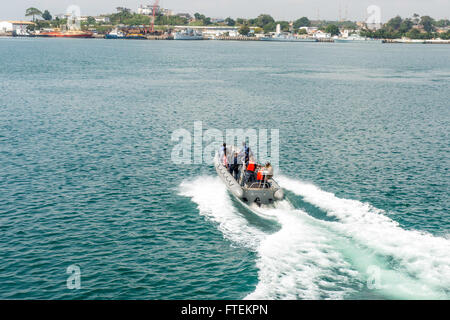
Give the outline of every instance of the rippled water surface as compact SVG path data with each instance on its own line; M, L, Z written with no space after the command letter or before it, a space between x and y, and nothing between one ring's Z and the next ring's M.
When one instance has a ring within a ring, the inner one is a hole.
M0 299L379 299L450 298L450 145L450 46L440 45L392 45L370 44L144 41L44 39L0 39ZM171 162L172 132L182 127L193 133L194 121L203 121L203 128L274 128L280 130L280 183L286 190L287 200L264 213L277 217L277 223L266 221L243 208L230 197L210 165L177 165ZM81 290L68 290L66 267L77 264L81 269Z

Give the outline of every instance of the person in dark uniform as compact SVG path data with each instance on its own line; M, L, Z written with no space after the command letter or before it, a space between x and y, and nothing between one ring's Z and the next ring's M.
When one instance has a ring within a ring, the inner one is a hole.
M238 177L240 162L239 164L238 153L236 152L234 152L234 154L230 163L229 173L230 171L230 173L235 179L237 182L239 175Z

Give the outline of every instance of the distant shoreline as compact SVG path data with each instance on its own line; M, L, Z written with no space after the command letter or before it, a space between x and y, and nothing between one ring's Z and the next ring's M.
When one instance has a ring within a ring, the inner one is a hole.
M411 39L413 40L405 39L380 39L381 43L396 44L450 44L450 40L421 40ZM175 40L176 41L200 41L205 40L228 41L261 41L261 39L256 37L251 37L239 36L235 37L225 36L221 36L214 39L209 38L205 38L201 40ZM14 36L11 34L0 34L0 38L57 38L55 37L33 36ZM172 36L148 36L144 38L139 40L143 41L148 40L174 40L173 38ZM118 41L137 40L135 39L105 39L104 35L95 35L90 38L77 38L80 39L101 39L113 41ZM310 41L310 43L314 42L321 43L327 42L328 43L334 43L334 38L320 38L315 41ZM272 42L290 42L288 41L269 41ZM361 41L356 41L353 43L364 43ZM351 41L348 43L352 43Z

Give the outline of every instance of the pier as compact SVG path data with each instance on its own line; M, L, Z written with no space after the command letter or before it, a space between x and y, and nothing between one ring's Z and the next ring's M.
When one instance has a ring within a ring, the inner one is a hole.
M432 39L423 39L425 40L419 39L385 39L381 41L384 43L411 44L450 44L450 40Z
M231 37L233 36L218 36L216 37L215 37L211 40L223 40L240 41L259 41L260 39L256 37L237 36Z
M317 42L325 42L330 43L334 42L334 39L332 38L317 38Z
M147 35L146 38L148 40L174 40L174 37L171 35Z

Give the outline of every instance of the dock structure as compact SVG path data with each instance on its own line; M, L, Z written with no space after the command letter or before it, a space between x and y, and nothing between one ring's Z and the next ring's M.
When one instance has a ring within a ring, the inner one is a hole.
M172 40L175 38L171 35L148 35L147 34L146 39L151 40Z
M434 39L385 39L381 42L385 43L389 43L406 44L450 44L450 40Z
M332 38L317 38L317 42L327 42L329 43L334 42L334 39Z
M260 39L256 37L237 36L236 36L218 36L213 39L215 40L226 40L243 41L259 41Z

